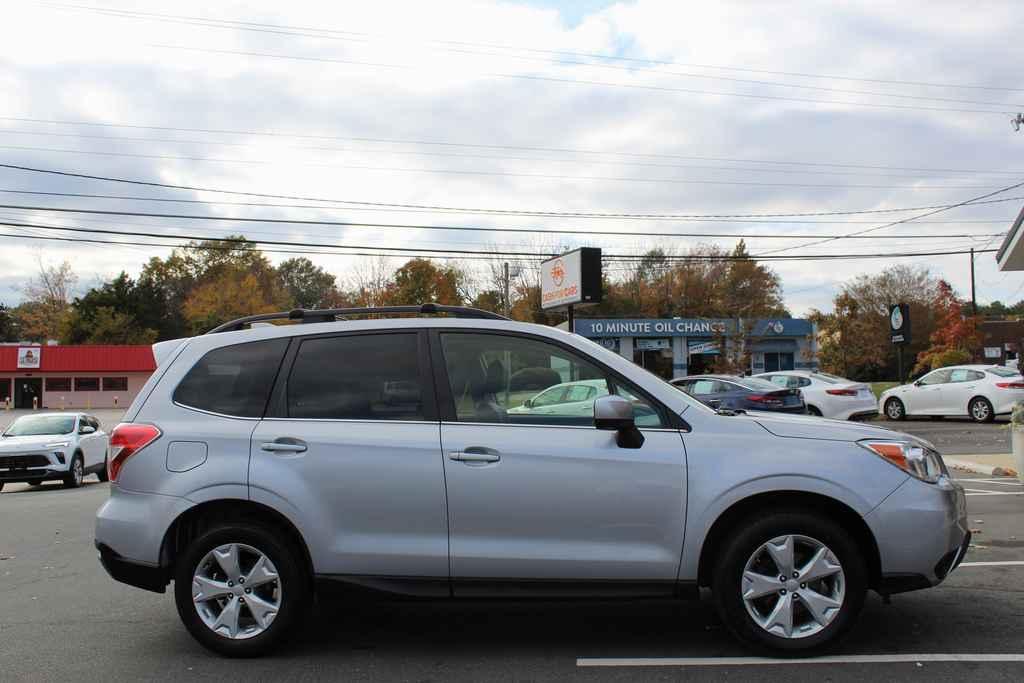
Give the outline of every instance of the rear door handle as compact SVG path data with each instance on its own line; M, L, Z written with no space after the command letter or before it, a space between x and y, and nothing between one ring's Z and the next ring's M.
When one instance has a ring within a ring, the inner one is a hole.
M307 445L303 440L285 437L271 442L263 442L260 448L265 451L281 453L299 453L307 451Z
M496 462L500 460L500 454L493 452L473 452L468 450L466 451L459 451L448 453L451 460L463 462L480 462L485 463Z

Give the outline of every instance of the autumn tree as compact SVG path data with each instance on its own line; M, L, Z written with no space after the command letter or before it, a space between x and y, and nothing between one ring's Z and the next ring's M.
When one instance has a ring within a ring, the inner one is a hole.
M45 264L40 257L38 261L38 274L21 288L26 300L16 309L15 314L21 335L28 340L43 342L53 339L59 339L66 318L70 310L70 298L77 279L68 260L58 265Z
M964 315L963 304L956 295L951 285L944 280L939 280L933 305L936 326L929 338L930 346L918 354L914 373L947 366L966 363L972 360L981 345L981 337L977 329L978 321L976 317Z
M384 297L391 305L406 305L430 302L448 305L462 305L466 298L467 276L465 272L450 263L439 267L428 259L414 258L396 270Z

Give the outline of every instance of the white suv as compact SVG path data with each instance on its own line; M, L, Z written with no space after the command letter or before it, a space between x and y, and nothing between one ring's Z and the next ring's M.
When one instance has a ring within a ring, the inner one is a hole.
M513 322L481 310L428 306L290 312L242 318L202 337L156 344L157 369L111 436L111 495L97 513L96 542L102 563L116 580L162 593L171 580L183 624L205 647L232 656L262 655L297 629L318 581L338 581L395 593L437 597L696 597L701 586L711 587L724 624L745 643L774 652L811 652L826 646L852 626L869 588L887 595L937 585L960 563L969 541L963 490L950 480L939 454L917 438L869 426L793 416L713 410L629 361L577 335L549 327ZM545 413L515 410L547 387L566 382L595 390L589 412L571 402ZM440 313L456 317L336 320L341 315ZM311 323L245 328L245 324L276 318Z
M95 473L101 481L106 481L108 437L95 417L80 413L38 413L18 417L0 436L0 490L8 483L21 482L37 485L49 480L60 480L69 488L79 487L87 474Z

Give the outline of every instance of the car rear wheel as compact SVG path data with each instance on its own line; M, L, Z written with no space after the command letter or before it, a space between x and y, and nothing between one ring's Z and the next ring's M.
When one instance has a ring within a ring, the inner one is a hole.
M856 543L841 527L818 514L799 511L779 511L747 520L724 546L718 560L713 587L717 609L727 627L743 642L757 649L777 655L809 655L826 648L850 628L863 605L867 583L865 566Z
M895 421L904 420L906 417L905 407L901 400L897 398L889 398L885 404L885 413L888 418Z
M807 408L807 413L812 416L822 417L822 413L817 407L809 405Z
M991 403L983 397L976 397L970 401L968 408L969 416L976 422L983 423L992 421L995 417L993 408Z
M84 478L84 466L81 454L76 453L73 457L69 467L68 473L63 477L63 483L66 488L77 488L81 486Z
M96 473L97 477L100 482L107 482L109 478L108 473L108 459L109 455L105 454L103 465L101 469Z
M282 540L280 533L265 527L238 522L212 528L190 544L177 563L175 571L175 598L179 615L187 629L202 645L219 654L232 657L252 657L266 654L282 643L299 626L311 599L311 584L300 562L301 552Z

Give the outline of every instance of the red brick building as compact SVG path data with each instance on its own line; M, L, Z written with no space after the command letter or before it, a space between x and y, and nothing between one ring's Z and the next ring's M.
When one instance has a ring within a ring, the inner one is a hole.
M68 346L2 345L0 349L0 408L9 401L12 408L32 408L34 403L40 408L84 410L98 408L127 407L156 367L151 346L112 346L98 345Z

